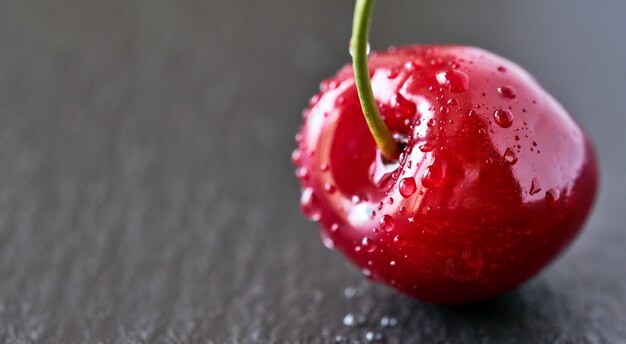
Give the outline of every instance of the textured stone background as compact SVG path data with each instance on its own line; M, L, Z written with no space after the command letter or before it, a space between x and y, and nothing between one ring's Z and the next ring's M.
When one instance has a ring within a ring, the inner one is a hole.
M367 282L337 254L322 247L314 224L308 223L298 211L298 188L289 159L301 110L321 80L349 59L347 48L353 2L348 0L274 1L61 0L0 0L0 343L100 343L307 342L362 341L457 343L491 342L626 343L626 211L626 145L624 105L626 86L626 2L621 0L497 1L380 1L377 7L372 38L373 48L412 42L457 42L481 46L511 58L529 69L572 113L596 141L602 165L602 188L595 210L582 235L559 260L522 288L495 300L465 307L449 308L422 304Z

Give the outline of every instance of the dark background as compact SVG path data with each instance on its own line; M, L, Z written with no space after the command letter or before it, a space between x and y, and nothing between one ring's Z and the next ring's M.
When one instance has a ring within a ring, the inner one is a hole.
M602 186L594 212L574 246L535 279L505 296L476 305L452 308L423 304L368 282L338 254L322 247L315 224L307 222L298 210L298 186L289 160L302 109L322 78L332 75L349 57L347 50L354 2L346 0L198 1L137 0L77 1L0 0L0 343L69 343L306 342L361 341L382 336L385 342L491 342L626 343L626 148L624 101L626 86L626 4L623 0L497 1L379 1L375 15L372 36L373 49L418 42L454 42L486 48L524 65L564 104L595 140L602 168ZM359 326L344 326L345 315L354 315ZM383 326L388 316L396 326Z

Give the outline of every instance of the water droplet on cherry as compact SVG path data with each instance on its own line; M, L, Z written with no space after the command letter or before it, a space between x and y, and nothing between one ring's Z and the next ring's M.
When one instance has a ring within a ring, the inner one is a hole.
M296 170L296 175L299 179L303 180L307 180L309 177L309 172L307 168L305 167L301 167Z
M317 94L310 98L309 102L309 106L312 107L316 105L319 101L320 100L320 96L321 95Z
M328 249L332 250L335 246L334 240L328 236L325 232L322 232L321 237L323 245Z
M463 72L459 70L453 70L449 71L443 71L436 74L436 78L439 84L447 89L452 92L456 93L460 93L466 91L469 87L469 77Z
M389 232L393 231L395 228L395 221L393 217L389 215L385 215L381 217L380 222L381 227L384 231Z
M546 191L545 198L547 205L551 207L555 207L560 197L560 192L557 188L553 188Z
M403 239L400 235L396 235L394 238L394 244L400 247L403 246L404 246L405 242L404 237Z
M398 76L400 72L399 68L395 67L391 69L387 72L387 78L390 79L394 79Z
M319 207L319 203L317 197L314 192L312 188L308 187L302 190L301 198L300 202L302 211L308 218L314 221L319 221L321 218L321 211Z
M513 87L509 86L505 86L498 88L498 93L502 96L506 98L513 99L516 97L516 93Z
M435 147L435 146L433 143L427 142L419 146L420 151L424 152L424 153L432 151Z
M539 182L538 178L534 177L531 182L531 184L529 192L530 195L534 195L541 191L542 190Z
M511 111L504 109L498 109L493 114L495 121L500 127L504 128L508 128L512 125L513 121L513 115Z
M408 177L402 179L399 184L399 191L402 197L407 198L414 194L416 192L417 188L415 180L413 177Z
M514 165L518 160L517 156L513 149L509 148L507 148L504 154L504 158L505 162L509 165Z
M445 165L440 159L436 159L431 165L427 167L425 172L422 178L422 185L427 188L437 187L441 185L445 176Z
M377 247L376 243L371 239L368 237L364 237L362 240L361 245L366 251L371 253L375 251Z
M411 72L422 68L423 66L420 64L414 61L410 61L406 63L405 63L404 67L407 71Z
M333 194L336 190L336 187L330 183L326 183L324 186L325 191L329 193L329 194Z
M396 93L391 100L391 104L396 111L397 117L407 117L412 116L417 112L416 104L411 101L406 99L402 94Z
M299 165L301 157L301 153L299 149L295 149L292 153L291 158L293 164L297 166Z

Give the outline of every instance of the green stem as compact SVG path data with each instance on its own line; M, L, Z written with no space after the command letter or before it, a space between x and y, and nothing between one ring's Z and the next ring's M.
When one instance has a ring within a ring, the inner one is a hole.
M355 80L361 105L365 119L378 147L386 158L391 161L396 160L400 154L400 150L392 135L386 126L377 107L372 90L370 79L367 56L369 31L374 0L356 0L350 49L352 55Z

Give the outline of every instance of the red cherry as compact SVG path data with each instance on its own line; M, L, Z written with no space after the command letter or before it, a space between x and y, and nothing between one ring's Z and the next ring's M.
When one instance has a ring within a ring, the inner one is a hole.
M335 247L376 281L384 282L405 293L427 302L453 304L481 300L510 290L535 274L555 257L577 234L589 212L596 192L597 170L595 155L587 137L560 104L545 91L528 73L509 61L481 49L459 46L410 46L372 54L369 61L373 91L386 125L404 149L396 163L382 158L363 117L351 66L346 66L329 82L337 87L327 87L307 110L298 145L294 159L303 189L302 206L308 216L322 225L325 237L331 237Z

